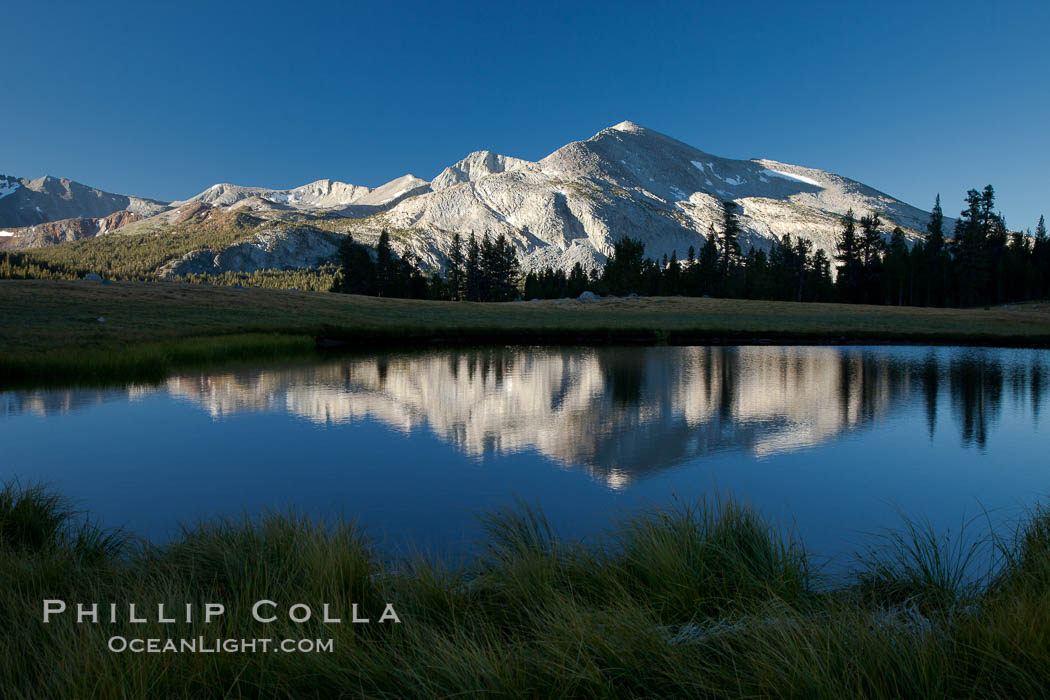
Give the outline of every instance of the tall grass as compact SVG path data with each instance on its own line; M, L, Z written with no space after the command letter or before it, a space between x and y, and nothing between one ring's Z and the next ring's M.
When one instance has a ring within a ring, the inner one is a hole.
M637 515L616 525L605 539L585 545L559 540L542 513L525 505L484 516L489 545L473 564L451 566L423 558L385 561L353 522L320 523L293 513L208 522L185 528L170 544L158 547L115 535L99 548L80 536L85 519L49 489L10 483L0 491L0 682L4 698L75 697L639 697L1039 697L1050 682L1050 511L1036 510L1010 541L992 542L1003 551L1002 567L978 586L963 582L971 545L957 547L918 522L905 523L874 558L861 559L855 580L833 591L816 584L802 545L781 535L753 511L735 501L683 503ZM70 613L42 625L41 601L54 598L84 602L135 602L141 609L209 602L226 604L228 613L214 622L147 623L77 624ZM106 649L113 635L142 638L248 638L333 639L331 653L117 654ZM250 605L261 598L279 602L277 621L266 625L251 620ZM316 614L307 623L295 624L281 611L294 602L308 603ZM319 609L326 602L338 607L344 624L324 624ZM395 605L401 624L374 622L387 601ZM348 624L350 602L357 603L373 624Z
M882 532L874 537L874 544L864 553L858 556L861 567L858 573L858 590L873 596L878 602L893 604L911 603L924 609L952 610L971 601L989 581L996 564L996 542L991 527L984 533L975 532L978 518L963 518L956 534L938 533L929 521L900 514L902 525L899 529ZM1039 527L1035 518L1031 526ZM1010 551L998 548L1002 552Z
M0 552L19 553L61 552L73 556L77 561L90 562L105 561L123 550L128 540L120 530L105 530L71 506L68 501L55 491L42 484L21 485L19 481L13 480L0 487Z

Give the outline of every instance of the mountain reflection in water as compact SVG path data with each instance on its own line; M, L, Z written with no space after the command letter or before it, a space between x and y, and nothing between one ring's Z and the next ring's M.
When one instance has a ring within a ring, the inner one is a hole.
M247 412L285 413L324 426L369 419L406 433L425 429L469 456L535 451L564 466L585 468L594 478L615 489L665 469L715 453L736 450L760 458L816 446L872 424L906 406L921 406L932 439L939 411L949 410L963 446L985 450L1005 400L1019 403L1037 420L1048 386L1047 351L958 348L766 347L689 347L517 348L450 349L348 356L304 367L177 375L160 386L122 389L10 392L0 394L0 416L27 413L54 415L109 401L138 399L159 393L189 401L219 420Z

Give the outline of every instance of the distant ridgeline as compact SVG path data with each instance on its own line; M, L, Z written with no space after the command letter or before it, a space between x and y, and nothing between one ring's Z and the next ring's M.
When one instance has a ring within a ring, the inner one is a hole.
M1050 297L1050 245L1043 216L1033 233L1009 232L1001 215L996 212L994 188L968 191L966 205L952 232L946 231L939 195L922 238L912 244L898 226L886 241L877 211L857 218L852 210L843 217L834 252L814 248L810 239L785 234L766 251L753 248L741 251L737 203L724 201L719 228L712 227L702 248L653 260L646 256L644 243L629 236L619 239L603 267L587 273L578 262L570 272L552 268L524 274L516 249L503 234L481 238L455 234L444 270L427 274L409 252L400 256L391 246L389 233L383 230L374 249L339 233L324 219L280 224L338 238L331 260L310 268L262 269L251 272L199 272L176 276L164 273L164 266L194 251L221 250L253 236L264 222L243 211L189 226L132 235L107 235L21 253L0 253L0 279L79 279L92 272L109 279L134 280L173 279L190 283L285 288L419 299L479 301L574 297L588 291L600 295L669 295L924 306L971 306Z

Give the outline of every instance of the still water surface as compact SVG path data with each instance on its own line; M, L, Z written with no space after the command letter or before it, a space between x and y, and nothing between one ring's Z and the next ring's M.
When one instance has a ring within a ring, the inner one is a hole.
M563 536L588 538L601 532L617 514L654 504L731 492L798 535L817 556L841 559L861 546L873 531L901 524L898 511L928 519L940 530L956 530L962 518L990 510L996 520L1006 520L1050 494L1049 351L966 348L806 347L513 348L393 352L345 356L308 365L177 375L160 386L0 393L0 440L5 458L0 477L50 482L102 521L163 542L181 524L215 516L293 509L320 517L355 517L387 549L467 554L482 536L475 514L524 500L540 506Z

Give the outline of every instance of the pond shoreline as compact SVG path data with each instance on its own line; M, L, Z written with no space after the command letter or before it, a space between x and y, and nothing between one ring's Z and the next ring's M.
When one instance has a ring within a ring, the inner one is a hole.
M799 335L792 334L779 336L710 336L702 334L671 334L631 335L570 333L559 335L550 335L538 331L532 332L491 334L484 332L469 335L385 336L342 337L323 334L315 338L317 351L335 351L365 348L398 348L428 346L442 347L465 346L579 347L584 346L709 346L713 347L730 346L869 346L892 347L897 346L978 347L1012 349L1050 349L1050 340L1033 341L1021 339L990 340L985 338L899 337L891 335L866 337Z
M397 336L393 335L345 337L266 334L217 335L127 346L118 350L54 351L28 356L0 356L0 390L86 386L107 386L141 382L156 383L179 371L218 369L247 362L309 360L365 350L404 350L449 347L609 347L624 346L647 347L808 347L971 347L1011 349L1048 349L1050 343L1042 342L934 339L821 337L817 336L749 337L716 337L677 335L663 337L569 334L555 336L526 334L480 334L474 335Z
M157 379L171 371L217 363L361 347L480 345L915 345L1050 348L1050 302L981 309L941 309L692 298L603 298L596 301L556 300L534 302L482 303L421 301L284 290L244 289L153 283L115 283L104 285L81 281L0 281L0 308L4 309L4 323L0 325L0 387Z

